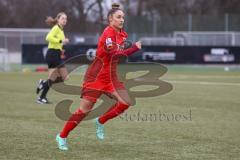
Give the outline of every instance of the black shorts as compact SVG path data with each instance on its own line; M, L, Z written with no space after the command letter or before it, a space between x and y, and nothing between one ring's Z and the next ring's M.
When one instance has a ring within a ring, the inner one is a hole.
M48 49L46 57L46 61L48 65L48 68L59 68L64 67L63 60L61 58L61 50L57 49Z

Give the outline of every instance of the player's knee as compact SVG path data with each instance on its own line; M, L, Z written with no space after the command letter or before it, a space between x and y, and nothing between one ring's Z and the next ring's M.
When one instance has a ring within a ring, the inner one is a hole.
M81 106L81 110L85 113L87 113L91 111L92 107L93 106Z
M60 83L64 81L62 78L63 77L57 77L57 78L53 80L51 78L49 81L49 86L52 86L53 84Z
M55 83L59 83L64 82L64 78L61 77L57 77L54 82Z
M130 99L125 99L123 100L117 102L130 106L132 105L130 104L132 104Z
M79 108L73 113L76 115L81 115L83 112L81 108Z
M129 96L127 95L122 95L122 97L121 95L119 99L118 97L118 102L131 106L131 100Z

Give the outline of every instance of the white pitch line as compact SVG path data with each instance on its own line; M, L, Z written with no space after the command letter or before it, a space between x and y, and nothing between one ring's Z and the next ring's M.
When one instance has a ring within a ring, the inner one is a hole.
M221 85L230 86L240 86L240 83L232 83L218 82L207 82L193 81L167 81L166 79L166 82L178 84L189 84L204 85L219 85L223 86Z
M228 75L224 76L214 75L176 75L172 76L168 76L171 77L175 77L183 79L190 78L210 78L219 79L220 78L225 79L236 78L240 78L240 75Z

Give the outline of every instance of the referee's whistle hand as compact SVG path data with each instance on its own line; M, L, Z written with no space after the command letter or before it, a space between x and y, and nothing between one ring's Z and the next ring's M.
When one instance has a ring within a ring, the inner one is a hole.
M66 38L63 40L63 44L65 44L69 43L70 40L67 38Z

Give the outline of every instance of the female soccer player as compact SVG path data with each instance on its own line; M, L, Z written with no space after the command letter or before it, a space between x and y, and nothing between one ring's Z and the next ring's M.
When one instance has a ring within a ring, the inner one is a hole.
M113 4L112 8L109 12L107 17L110 25L106 27L99 40L97 50L97 55L95 59L86 72L81 96L82 98L79 109L76 110L65 124L61 132L56 136L56 140L58 144L58 148L61 150L68 150L67 141L67 137L69 134L91 110L97 99L103 94L110 95L116 99L116 103L105 113L99 117L95 119L96 125L96 134L98 139L104 139L104 124L109 120L119 115L125 111L129 107L130 103L130 99L128 93L123 84L118 80L116 72L116 67L120 56L126 56L131 54L141 49L141 42L137 42L130 48L124 50L120 50L116 49L115 44L121 44L127 37L127 33L123 31L124 16L124 12L120 9L118 4Z
M43 90L42 91L39 98L37 99L37 103L44 104L48 103L46 96L49 90L49 89L53 83L63 82L67 78L68 74L66 69L64 65L60 65L63 63L62 59L64 55L63 50L63 45L69 43L69 39L65 37L63 29L67 22L67 15L63 12L61 12L57 14L56 18L48 17L47 16L46 23L50 26L52 26L52 28L46 37L46 41L48 41L48 49L46 57L46 61L48 65L48 70L49 74L48 79L44 81L40 79L37 88L36 92L38 95L41 90Z

